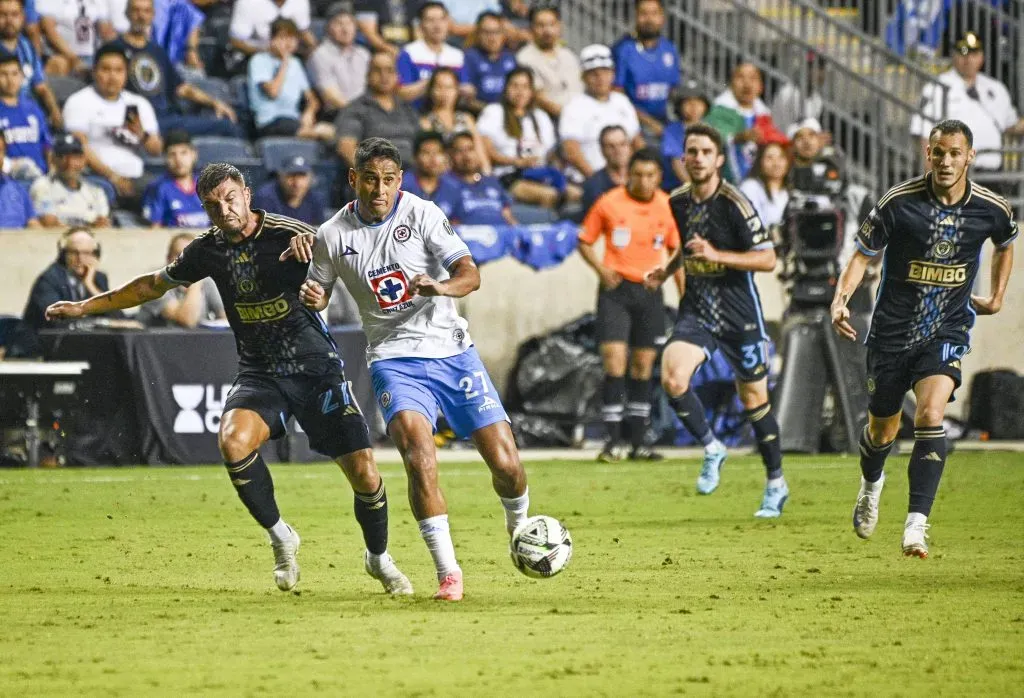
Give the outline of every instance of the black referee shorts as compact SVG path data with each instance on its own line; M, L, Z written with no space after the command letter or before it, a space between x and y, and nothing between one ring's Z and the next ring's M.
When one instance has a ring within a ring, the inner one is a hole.
M665 337L666 323L662 290L651 291L646 289L639 283L623 280L618 286L611 290L600 289L598 297L597 310L597 334L599 343L614 342L626 342L630 347L641 348L653 348Z
M935 339L905 351L890 351L868 347L867 357L869 412L879 418L889 417L901 412L906 393L924 378L935 375L947 375L954 381L954 393L950 397L950 402L955 400L955 389L960 387L962 380L961 360L969 351L969 345L962 339Z
M352 393L351 384L346 380L343 371L325 373L301 373L288 376L276 376L258 373L239 373L224 406L224 412L234 409L246 409L257 412L270 429L270 438L275 439L285 435L287 420L293 415L308 436L311 448L333 459L346 454L371 447L368 425Z

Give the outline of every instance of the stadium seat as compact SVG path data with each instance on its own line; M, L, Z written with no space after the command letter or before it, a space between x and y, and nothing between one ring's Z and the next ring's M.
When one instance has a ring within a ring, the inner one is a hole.
M551 223L555 222L558 218L555 212L550 209L540 207L516 202L514 202L511 207L512 213L516 220L521 224L525 225Z
M111 219L115 227L122 228L131 228L150 227L150 223L134 212L122 209L114 209L111 214Z
M72 94L86 87L86 83L78 78L62 76L53 76L46 79L59 105L63 106L65 102Z
M232 163L241 168L259 167L263 164L256 156L252 146L248 141L236 138L213 136L199 136L192 140L198 152L198 160L197 167L201 168L210 162L224 161Z
M235 101L231 85L226 81L222 79L214 77L197 78L190 81L195 87L201 90L213 98L224 102L232 105ZM208 112L212 114L212 109L205 108L198 110ZM191 108L195 108L193 104Z
M249 112L249 101L247 87L247 75L238 75L230 79L230 85L231 103L237 110Z
M117 199L117 193L112 183L99 175L91 174L82 176L85 180L103 189L108 201L109 206L113 209Z
M266 137L256 142L257 153L261 156L266 169L272 172L276 172L288 158L298 155L303 155L312 166L321 160L321 150L319 142L288 137Z
M9 340L13 335L15 330L21 322L20 318L16 316L6 315L0 315L0 350L5 350ZM3 356L3 351L0 351L0 356Z
M316 38L318 42L322 41L325 35L326 27L326 19L319 17L315 17L311 19L310 29Z

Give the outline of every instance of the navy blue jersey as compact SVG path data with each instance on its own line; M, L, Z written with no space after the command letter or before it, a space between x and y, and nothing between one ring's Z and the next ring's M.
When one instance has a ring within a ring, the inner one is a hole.
M312 188L308 190L306 195L297 207L292 207L284 200L279 184L276 180L270 180L256 190L253 196L253 206L277 214L298 220L314 227L318 227L325 219L325 212L328 207L327 199L319 190Z
M162 47L151 39L144 47L138 48L127 42L122 36L111 43L125 52L129 60L127 80L127 89L148 99L157 115L161 117L174 112L174 101L182 81L180 76Z
M195 283L208 276L214 280L224 304L227 318L235 336L241 371L280 375L303 373L324 373L340 370L342 363L335 344L320 316L302 305L299 300L299 288L306 279L308 264L293 261L279 262L279 256L288 248L291 237L300 233L316 233L315 229L293 219L256 210L260 219L255 233L239 243L232 243L216 226L191 242L165 270L165 275L174 283Z
M752 272L729 268L722 264L693 259L684 246L697 235L708 241L718 250L740 252L773 248L770 236L753 207L737 187L723 180L714 194L702 202L694 202L691 183L681 186L670 194L670 206L682 241L683 266L685 270L685 293L680 305L680 314L695 314L703 328L715 335L741 333L759 330L764 334L763 315Z
M424 191L415 172L409 171L403 174L402 189L434 203L440 208L447 218L451 219L456 208L461 200L461 191L460 182L452 176L447 174L441 175L438 179L436 188L429 194Z
M484 175L472 183L457 179L461 195L457 200L451 216L452 222L465 225L507 225L506 221L502 214L505 209L511 206L511 198L496 178Z
M209 219L196 192L194 179L190 190L185 190L169 175L164 175L148 184L143 197L143 217L152 224L166 227L201 228L210 226Z
M636 107L662 122L667 122L668 97L671 88L680 82L679 54L674 45L666 37L661 37L655 46L649 50L633 37L627 36L620 40L613 48L616 67L616 75L615 84L621 88Z
M516 67L515 55L504 49L496 59L492 60L477 48L473 47L465 50L463 74L462 81L474 85L476 92L476 98L480 101L487 104L499 102L504 88L506 76Z
M915 178L894 187L881 198L860 227L857 238L858 249L870 257L884 251L882 275L867 343L874 348L902 351L936 338L955 340L966 346L975 315L970 305L971 289L979 267L982 246L989 237L999 248L1009 245L1019 232L1006 200L984 187L969 181L963 198L954 205L944 205L933 194L930 174Z

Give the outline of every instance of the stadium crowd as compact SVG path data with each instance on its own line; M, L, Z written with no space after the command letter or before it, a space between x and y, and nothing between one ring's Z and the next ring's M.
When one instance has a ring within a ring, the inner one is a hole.
M781 225L793 183L842 179L842 162L822 124L822 100L818 92L825 70L820 55L808 55L807 85L783 84L768 106L762 74L753 63L738 62L726 91L709 96L681 71L679 50L668 38L662 0L636 0L634 32L610 46L593 44L576 53L564 45L558 8L519 0L400 1L244 0L0 0L0 227L204 227L210 224L194 190L199 168L220 159L241 165L253 186L255 206L318 225L352 197L346 177L359 141L375 135L395 142L406 164L405 189L435 202L457 226L581 220L602 194L624 183L628 160L640 147L653 147L662 155L662 188L669 191L687 179L681 160L685 130L701 120L719 130L729 147L725 178L740 186L768 227ZM976 93L978 38L969 35L956 45L957 58L946 80ZM1000 128L1024 130L1013 105L998 92ZM927 117L943 117L932 104ZM984 82L990 101L996 88Z

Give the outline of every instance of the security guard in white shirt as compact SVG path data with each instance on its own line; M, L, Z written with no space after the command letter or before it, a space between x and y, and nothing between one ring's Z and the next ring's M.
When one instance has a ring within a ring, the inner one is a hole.
M984 62L983 46L977 34L967 31L957 42L952 60L953 68L939 75L937 81L948 88L948 104L943 105L943 91L933 83L925 86L922 96L920 113L916 114L911 121L910 132L921 139L922 147L926 146L929 133L935 123L944 119L957 119L967 123L974 135L974 146L978 152L974 166L977 171L999 171L1002 166L1001 154L995 151L1002 147L1003 133L1024 135L1024 119L1020 119L1006 87L999 81L980 72Z

